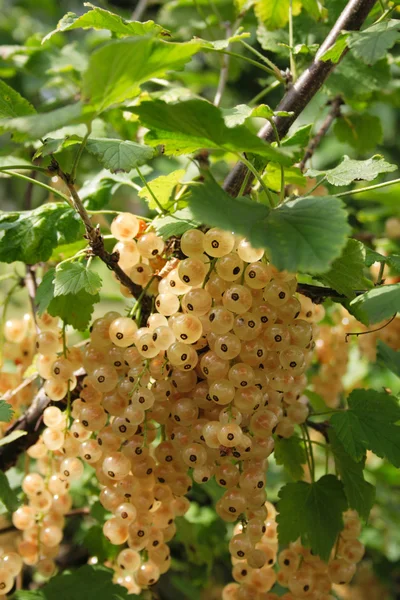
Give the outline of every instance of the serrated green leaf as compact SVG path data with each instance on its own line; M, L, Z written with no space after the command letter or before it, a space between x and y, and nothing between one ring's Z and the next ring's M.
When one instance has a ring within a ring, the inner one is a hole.
M347 48L347 41L348 33L341 33L333 45L328 48L319 58L325 62L330 61L335 64L337 64L341 58L345 49Z
M316 482L311 484L304 482L288 483L279 491L278 512L277 520L278 526L278 536L280 544L286 545L300 537L303 544L324 560L328 560L330 553L343 526L342 513L347 509L347 503L342 484L334 475L325 475Z
M172 43L160 41L149 37L138 37L136 38L114 41L102 46L91 54L88 67L83 77L83 93L85 100L95 107L96 111L100 113L109 107L123 102L136 96L140 93L140 85L154 77L160 77L170 70L182 68L201 47L199 43Z
M328 182L336 186L340 186L349 185L352 181L360 180L373 181L379 174L396 171L398 166L389 163L380 155L376 155L366 160L354 160L345 155L342 162L335 168L324 171L320 171L311 169L306 173L310 177L316 177L325 176Z
M37 289L35 299L35 303L37 307L39 316L43 314L54 297L54 286L55 268L51 268L46 272L41 281Z
M167 31L152 21L140 22L127 20L116 14L102 8L97 7L90 3L84 3L84 5L90 7L90 10L79 16L69 11L58 23L56 29L52 31L43 38L42 43L48 41L54 34L79 28L88 29L102 30L106 29L119 36L135 36L152 34L159 35L168 35Z
M350 309L360 310L364 316L366 322L370 324L378 323L395 315L400 309L400 284L378 286L355 298L350 304Z
M72 135L68 137L52 138L47 138L44 144L34 153L33 160L41 156L45 157L59 152L73 145L79 144L81 142L82 138L77 135Z
M383 136L383 129L379 117L365 113L353 114L337 120L334 126L334 132L339 141L343 143L347 143L361 153L364 154L369 151L373 151L382 140Z
M90 270L83 264L79 262L68 262L61 265L55 269L54 288L54 295L55 297L68 294L76 294L83 290L91 295L97 294L101 288L102 284L102 280L98 274Z
M165 240L169 239L172 236L179 236L189 229L198 227L201 223L201 221L197 220L189 208L185 208L177 211L173 214L163 217L159 217L153 221L153 225L157 233Z
M334 414L330 420L330 424L347 453L357 462L361 461L366 450L370 450L382 458L387 458L395 467L400 467L400 427L394 424L400 420L400 408L398 402L393 396L373 390L355 389L348 398L348 409Z
M6 507L7 511L12 512L16 510L19 504L17 496L14 490L11 489L10 484L6 475L3 471L0 470L0 500L4 505Z
M94 304L99 303L100 297L98 293L88 293L85 289L81 289L76 293L69 293L55 297L55 278L57 273L55 269L50 269L46 274L38 288L35 300L38 305L38 313L41 314L46 311L51 315L61 318L66 325L70 325L76 329L82 331L86 329L89 324L94 308Z
M200 40L204 49L211 48L219 50L227 49L230 45L243 39L249 38L252 35L248 32L242 32L240 28L237 32L230 36L224 39L211 41L209 40L203 40L205 39ZM196 38L196 42L197 40L200 38Z
M386 344L381 340L378 340L377 345L377 360L382 363L396 375L400 378L400 351L396 351Z
M289 0L255 0L254 7L255 13L260 23L263 23L268 30L272 30L281 28L285 26L289 19L289 7L290 3Z
M385 256L377 252L366 246L365 249L366 251L365 264L368 268L377 262L387 264L395 275L400 273L400 255L393 254L388 256Z
M279 192L281 188L281 167L275 163L269 162L263 175L263 179L267 185L268 188L276 192ZM303 187L305 186L307 182L306 178L298 167L293 166L293 167L284 168L285 185L293 185Z
M180 183L185 173L185 169L180 169L172 172L167 175L158 177L148 182L148 184L152 192L157 199L160 205L166 208L171 200L173 200L172 194L177 185ZM139 193L140 197L145 199L150 209L154 210L158 208L154 200L152 195L147 187L143 187Z
M356 57L363 61L366 65L371 65L375 63L386 56L387 52L400 38L400 21L393 19L380 22L373 25L362 31L353 32L349 33L347 42L349 47Z
M321 6L318 0L301 0L301 2L306 11L316 20L319 20L321 17Z
M275 460L278 465L282 465L289 475L295 480L299 480L303 478L304 472L303 466L306 462L306 454L300 438L296 435L294 435L289 438L281 438L277 437L275 440L274 452Z
M300 271L310 273L322 273L328 270L333 261L339 256L346 242L350 229L347 220L347 216L342 204L339 199L332 197L306 197L286 202L270 212L266 220L257 224L253 229L248 239L257 247L263 246L268 249L272 263L279 269L293 272Z
M16 91L5 83L4 81L0 80L0 119L13 118L32 114L36 112L33 106Z
M18 140L36 140L45 137L47 133L52 132L63 127L68 124L84 122L88 120L93 116L93 112L90 107L85 107L79 102L45 113L35 114L8 119L4 119L0 120L0 130L14 132L18 133Z
M335 289L335 290L351 299L356 297L355 290L363 289L366 284L366 280L363 274L365 259L365 246L360 242L353 239L349 239L340 257L333 262L330 270L322 276L318 277L322 282ZM372 286L372 282L369 284Z
M153 157L155 153L154 149L148 146L126 140L110 139L106 138L100 139L89 138L86 144L86 148L88 152L96 156L103 166L108 169L113 173L122 171L128 172L137 167L142 165Z
M291 160L288 155L264 142L243 125L235 127L227 127L220 109L205 100L194 99L186 101L168 104L160 100L156 100L142 103L137 107L130 107L131 111L138 115L142 124L151 130L146 136L146 141L151 145L163 144L167 155L174 154L178 155L197 151L201 148L214 149L218 148L234 152L252 152L281 164L291 165Z
M73 600L123 600L128 599L128 591L124 587L113 583L112 579L113 575L113 571L101 565L84 565L78 569L61 573L53 578L40 589L40 596L34 596L34 600ZM15 600L29 600L29 596L24 595L17 591L14 596Z
M75 211L60 203L47 203L34 210L10 213L0 212L0 231L5 231L0 240L0 261L8 263L19 261L29 264L34 264L47 261L50 257L54 248L60 243L68 243L76 241L82 233L82 225Z
M325 85L332 94L340 94L349 102L359 103L362 97L367 98L375 91L385 89L390 80L390 70L387 60L383 59L372 66L368 66L361 62L355 57L350 54L336 68L330 76Z
M336 470L343 484L346 497L350 508L356 510L361 517L367 520L375 500L375 490L374 486L365 480L363 472L364 468L365 458L358 463L348 454L340 441L334 431L330 430L329 435L330 448L331 448L334 458Z
M289 39L287 30L281 29L272 31L268 29L262 24L260 24L257 29L257 38L260 44L263 49L269 52L275 52L273 53L288 55L288 47Z
M293 134L288 137L284 138L281 143L282 146L297 146L301 148L305 148L308 145L313 124L304 125L298 128Z
M0 422L4 422L6 423L10 422L13 416L14 412L14 410L10 404L4 400L0 400Z

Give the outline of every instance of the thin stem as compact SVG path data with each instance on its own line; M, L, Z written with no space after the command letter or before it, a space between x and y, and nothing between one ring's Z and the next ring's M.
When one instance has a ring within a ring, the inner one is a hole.
M50 186L44 183L32 178L17 172L10 172L5 169L0 169L1 171L14 177L19 178L26 181L36 185L45 189L56 196L60 197L65 201L71 206L71 203L68 197L61 192Z
M282 203L285 197L285 173L284 166L280 164L280 176L281 174L280 186L279 203ZM280 137L274 121L272 117L269 121L273 129L278 147L281 145Z
M293 24L293 11L292 0L289 0L289 35L290 57L290 68L292 76L293 82L295 82L297 78L297 74L296 65L293 48L294 48Z
M34 170L43 172L47 172L47 168L34 165L20 165L16 164L18 165L13 165L0 167L0 172L6 172L10 170L27 170L31 171Z
M326 179L326 176L323 177L315 183L315 185L309 190L306 191L307 195L311 195L313 191L314 192ZM336 197L336 194L335 195Z
M222 61L218 85L214 100L214 105L218 107L220 105L222 98L224 92L228 81L230 57L227 53L222 56ZM226 33L226 37L229 38L231 34L231 29L228 25ZM231 47L228 45L228 49Z
M223 49L220 49L209 47L208 46L207 51L209 51L224 54L243 60L251 65L255 66L271 75L274 75L276 78L276 73L270 68L258 62L243 55Z
M149 192L158 207L162 214L167 214L167 212L160 203L157 198L153 192L151 188L142 174L139 168L140 167L136 167L139 177Z
M396 179L369 186L362 188L357 188L353 190L343 192L335 194L335 197L343 197L368 191L376 189L378 189L399 183L400 183L400 178Z
M284 80L278 67L270 60L250 45L245 42L244 40L240 40L241 44L248 50L258 57L258 58L264 62L273 70L276 77L279 82L284 83Z
M3 281L10 279L14 279L16 278L16 274L14 272L12 273L7 273L0 276L0 282Z
M358 337L362 335L365 335L379 331L385 328L396 318L397 314L396 312L386 323L379 327L378 328L360 332L352 332L346 333L345 337L345 341L347 344L349 336L354 336Z
M7 293L4 300L3 305L2 316L0 322L0 368L3 364L3 354L2 350L4 338L4 326L6 321L6 317L8 306L12 296L17 289L22 284L18 280L10 289Z
M302 427L304 434L304 435L307 440L309 448L310 455L311 469L311 474L312 482L316 481L315 480L315 464L312 445L311 440L307 426L303 424Z
M241 188L238 195L241 196L245 193L250 177L250 171L247 171L246 176L243 181Z
M138 297L135 302L135 303L130 311L129 310L128 316L132 318L133 319L140 305L141 300L142 300L156 276L154 274L149 280L145 287L143 289Z
M270 85L260 92L254 97L249 101L248 105L251 106L257 105L259 101L267 95L272 91L281 85L280 81L277 80L273 82Z
M304 429L305 430L304 426L301 426L303 439L304 446L306 455L307 465L309 470L310 476L311 478L312 476L312 467L309 452L309 446L307 442L307 440Z
M66 359L67 357L67 352L66 333L66 326L65 322L63 322L62 329L62 339L63 351L63 355Z
M259 182L262 188L266 194L270 203L271 208L275 207L274 206L274 201L272 195L270 191L255 168L250 161L249 162L246 158L239 154L240 159L253 174Z
M309 418L317 416L323 416L336 413L341 411L335 409L333 410L326 411L320 412L315 412L308 415L308 419Z
M136 21L140 21L143 15L147 8L148 2L150 0L139 0L131 16L132 20Z
M110 210L87 210L88 215L95 215L99 214L100 215L105 214L109 214L113 215L118 214L122 214L126 211ZM139 219L148 222L152 221L152 219L145 217L141 215L133 215L135 216ZM142 189L139 187L138 185L139 189Z
M380 266L377 280L376 285L378 286L383 284L383 275L385 267L385 263L383 260L380 264Z
M88 124L87 125L87 132L85 136L84 136L76 154L74 162L71 170L70 177L72 182L75 182L77 168L88 139L91 133L91 123L90 123Z

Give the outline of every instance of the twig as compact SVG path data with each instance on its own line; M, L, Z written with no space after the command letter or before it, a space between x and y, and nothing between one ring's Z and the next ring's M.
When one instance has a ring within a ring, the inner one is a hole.
M223 54L222 59L221 68L219 78L217 90L214 99L214 105L218 107L220 104L228 80L230 59L230 54ZM231 27L227 24L226 31L226 36L228 39L231 35ZM228 45L227 49L230 50L231 46Z
M375 329L358 332L350 332L345 334L345 341L347 344L349 336L354 336L358 337L361 335L365 335L379 331L385 328L396 318L397 314L396 312L388 321L381 326Z
M1 396L1 400L8 402L16 395L26 387L28 387L34 381L39 377L39 373L35 373L23 380L24 381L15 388L10 390L9 390L3 395Z
M320 144L322 139L326 134L335 119L340 115L341 111L341 107L344 103L343 98L339 95L327 104L330 104L330 109L328 114L317 133L311 140L308 146L302 159L299 164L299 168L304 171L306 163L313 155L316 149Z
M329 443L329 441L328 430L330 426L328 421L322 422L314 422L307 420L306 422L306 426L318 432L323 436L327 443Z
M132 11L131 19L135 21L140 21L143 15L147 8L148 2L148 0L139 0L133 12Z
M378 189L399 183L400 183L400 178L396 179L387 181L377 184L371 186L367 186L362 188L358 188L351 190L335 194L336 197L343 197L360 193L371 190Z
M118 261L119 258L118 253L109 253L105 248L103 238L98 227L94 227L89 216L83 204L69 175L62 170L57 162L53 159L52 164L52 168L57 175L64 181L69 191L74 206L81 218L85 227L86 233L85 237L87 239L93 255L98 256L116 276L120 283L129 289L132 295L137 298L141 294L142 288L133 282L123 269L119 266ZM143 298L144 309L142 318L146 321L151 311L151 298Z
M29 300L31 308L32 316L34 322L37 330L36 317L36 307L35 300L37 289L37 283L36 279L35 266L26 264L25 286L28 293Z
M323 61L319 58L334 44L343 30L350 31L359 30L367 17L376 0L350 0L320 48L314 60L310 66L289 89L277 107L276 111L285 111L294 113L289 117L273 117L281 139L286 135L292 125L321 87L336 65L330 61ZM225 179L224 189L233 196L237 197L248 168L239 161ZM274 138L274 132L269 122L259 132L259 137L268 142L272 142ZM341 59L346 54L344 50Z
M329 287L318 286L310 284L302 283L297 283L297 292L311 299L313 303L318 304L322 303L325 299L329 297L339 299L344 299L347 297L345 295L341 294L334 289ZM354 294L358 296L363 294L368 290L354 290Z

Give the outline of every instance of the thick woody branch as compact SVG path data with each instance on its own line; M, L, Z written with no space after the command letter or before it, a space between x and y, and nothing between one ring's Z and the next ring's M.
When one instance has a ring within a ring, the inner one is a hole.
M281 117L277 116L273 118L275 126L280 138L284 137L288 132L291 126L320 89L336 65L330 61L322 61L320 57L334 44L342 31L355 31L360 29L377 0L350 0L319 50L314 60L310 66L289 89L277 107L276 111L286 111L294 113L289 117ZM228 175L223 188L235 198L238 194L248 171L245 165L239 162ZM259 132L259 137L268 142L276 140L273 126L268 122ZM345 55L344 51L341 58Z
M329 287L318 286L310 284L298 283L297 288L297 292L311 299L313 303L317 304L321 304L326 298L331 298L339 300L346 299L345 295L341 294L334 289ZM358 296L363 294L368 290L354 290L354 294Z

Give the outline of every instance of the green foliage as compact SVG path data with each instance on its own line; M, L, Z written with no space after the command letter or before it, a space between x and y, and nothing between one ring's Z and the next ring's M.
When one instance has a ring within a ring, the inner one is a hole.
M99 565L85 565L72 572L65 572L55 577L39 590L34 592L18 591L14 596L15 600L71 600L72 597L75 600L122 600L128 597L126 589L112 582L112 570Z
M123 171L128 172L136 167L144 164L154 156L154 150L148 146L129 141L107 139L99 139L89 138L86 144L86 148L91 154L95 155L104 167L114 173Z
M176 187L181 181L185 174L185 170L181 169L178 169L164 176L160 176L150 181L147 187L143 187L139 194L140 197L145 199L150 209L154 210L159 208L153 198L153 194L157 198L158 202L163 208L167 208L169 204L173 199L173 193ZM149 188L150 188L152 193L150 193Z
M12 118L31 114L36 112L33 106L15 90L9 86L3 81L0 80L0 119Z
M90 3L84 3L85 6L89 6L91 9L82 15L78 16L71 12L67 13L58 23L57 28L46 35L42 42L43 44L50 39L54 34L79 28L100 30L105 29L119 36L133 36L153 34L158 35L166 35L167 33L163 28L152 21L140 22L127 20L114 13L96 6Z
M397 166L389 163L384 160L382 156L376 155L364 161L354 160L345 155L342 162L336 167L325 171L309 170L307 174L311 177L317 177L322 176L326 177L327 181L333 185L338 186L343 186L348 185L354 181L361 180L372 181L380 174L397 170Z
M101 288L102 282L100 276L87 268L85 265L80 262L68 262L59 265L55 270L54 287L54 296L57 296L71 294L77 294L82 290L86 291L88 294L93 295L97 294Z
M366 450L370 450L380 457L385 457L396 467L400 467L400 427L394 424L400 420L400 407L398 401L391 395L373 390L356 389L348 397L348 410L336 413L331 417L330 422L336 435L351 458L358 462L362 460Z
M377 23L359 32L351 32L347 38L347 44L355 56L368 65L374 64L379 60L385 57L388 51L400 38L400 24L398 20L391 19Z
M363 519L367 520L375 500L375 488L368 482L364 479L365 456L358 462L353 459L346 451L343 445L340 441L335 431L329 430L329 444L334 457L336 470L343 484L345 494L350 508L356 510Z
M154 222L154 226L156 231L163 239L167 240L169 237L182 235L186 231L192 228L195 228L201 225L201 221L196 219L189 208L184 208L164 217L157 218Z
M382 362L382 363L396 375L400 378L400 352L394 350L389 346L381 340L377 340L377 355L378 361Z
M292 479L298 480L302 479L304 474L303 466L306 462L306 455L300 436L294 435L289 438L281 438L277 437L275 440L274 453L275 459L278 465L282 465Z
M19 504L17 496L14 490L11 489L10 484L6 475L3 471L0 470L0 502L6 507L7 511L11 512L17 509Z
M310 484L302 481L294 483L288 483L279 491L278 512L277 520L278 524L278 536L280 544L287 544L301 538L303 544L324 559L328 560L330 553L343 526L342 513L347 509L347 503L342 484L334 475L325 475L316 482Z
M46 274L38 288L35 300L38 306L38 311L40 315L46 310L50 315L60 317L66 325L71 325L76 329L82 331L88 327L95 305L100 299L99 294L93 291L101 285L98 275L85 273L80 270L78 274L74 268L75 277L72 282L68 282L68 278L64 275L69 273L69 269L65 270L61 269L61 279L58 283L58 294L55 293L56 289L57 273L56 269L51 269ZM82 282L90 282L90 292L80 286ZM65 290L77 290L77 291L65 293Z
M387 264L394 273L400 273L400 255L393 255L385 256L375 251L368 247L366 249L365 263L367 267L373 266L372 265L377 262Z
M319 278L324 283L334 288L335 290L351 299L356 297L355 290L363 289L367 281L363 273L363 269L365 262L365 249L362 243L353 239L349 239L345 247L342 252L341 256L334 261L329 271ZM368 281L368 285L372 287L372 282Z
M132 107L131 110L138 115L142 124L151 130L146 136L146 141L151 145L164 144L166 155L178 155L195 152L200 148L213 149L222 149L233 152L250 152L282 164L291 164L290 158L282 152L259 139L244 126L228 127L225 122L221 111L210 103L203 100L196 99L171 104L158 100L143 103L137 107Z
M20 212L0 212L0 232L4 230L4 234L0 239L0 261L8 263L20 261L30 264L49 260L53 250L58 244L75 242L82 233L82 225L75 212L66 205L61 203L48 203L33 210Z
M398 312L400 305L400 284L379 286L372 289L352 300L350 307L351 310L355 310L358 317L363 323L368 324L378 323L393 316Z
M356 114L347 115L337 121L334 126L334 132L340 142L346 143L362 154L371 151L382 141L383 131L379 117L366 113Z
M100 113L111 106L135 97L140 93L140 85L152 77L160 77L170 70L183 67L199 49L200 45L196 43L172 43L160 41L147 37L139 37L131 39L125 39L111 42L94 51L90 57L88 68L83 77L83 93L85 100L95 108L96 112Z
M289 0L255 0L254 6L256 15L259 21L264 24L267 29L270 30L278 29L283 27L287 24L289 16Z
M14 411L12 407L9 403L4 400L0 400L0 422L4 422L6 423L10 421L11 421L12 417L13 417Z

